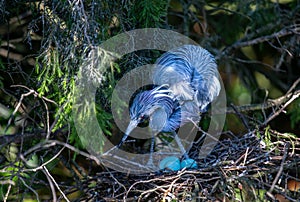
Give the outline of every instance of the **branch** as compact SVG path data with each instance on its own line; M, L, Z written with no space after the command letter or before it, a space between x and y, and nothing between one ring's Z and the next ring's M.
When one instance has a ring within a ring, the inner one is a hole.
M49 182L52 181L56 187L62 195L64 199L68 202L70 202L70 201L64 193L60 188L59 186L48 170L45 165L44 168L43 166L45 172L44 172L47 177L48 178L50 179ZM55 196L54 201L56 201L55 191L52 189L54 191L52 192L54 196ZM52 184L51 182L50 185Z
M25 140L29 139L36 138L46 137L47 132L46 134L44 131L40 130L36 131L32 132L34 133L25 133L9 134L3 135L5 134L0 134L0 149L5 146L13 142L16 143L18 143L22 141L20 140Z
M279 179L280 178L284 168L283 168L287 157L289 152L288 153L290 145L288 141L287 143L285 143L284 147L284 151L282 152L284 152L280 167L279 168L278 172L270 188L267 192L266 194L273 199L275 197L272 194L273 191Z
M300 26L298 25L291 25L293 26L283 28L283 29L270 35L262 36L251 40L245 41L244 42L245 38L242 39L238 41L232 45L226 48L223 52L224 55L227 55L234 50L239 48L256 44L268 41L274 38L278 38L289 35L294 34L300 34L300 33L298 33L300 30Z
M293 101L299 97L300 97L300 90L298 90L294 91L294 90L300 82L300 78L293 83L293 84L286 94L276 99L270 99L265 102L266 103L256 104L252 104L240 106L235 106L234 108L236 109L231 108L227 108L226 113L236 113L236 110L240 112L259 111L257 110L267 109L273 107L277 107L283 104L285 104L284 108L290 104Z

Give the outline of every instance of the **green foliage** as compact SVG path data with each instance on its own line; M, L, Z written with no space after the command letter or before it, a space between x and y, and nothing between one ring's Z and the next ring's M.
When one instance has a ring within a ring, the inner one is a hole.
M71 121L73 103L74 95L74 88L76 87L75 74L76 69L72 69L67 62L61 62L62 60L59 55L58 51L52 50L47 56L43 58L42 63L42 68L37 64L36 71L38 75L38 79L41 83L38 92L42 95L46 95L50 98L56 101L61 108L56 108L57 125L52 129L55 130L58 128ZM101 106L97 105L97 110L101 112L98 118L100 126L106 133L106 134L110 135L110 129L111 125L108 124L111 117L108 113L102 110ZM78 136L74 127L72 126L73 130L69 138L69 142L78 148L83 149L84 145ZM103 89L102 93L106 91Z
M40 67L39 63L36 63L36 72L38 76L37 80L42 83L38 89L39 94L42 96L50 92L52 93L49 98L56 97L59 92L56 91L58 86L57 85L53 85L53 82L57 82L61 79L62 75L62 71L60 67L59 55L58 50L53 49L49 49L48 53L44 56L39 56L43 58L42 61L42 66ZM48 89L52 87L53 89ZM38 57L37 62L39 59Z
M243 178L239 179L239 185L234 190L234 201L266 201L265 199L265 195L267 191L268 190L262 189L258 189L253 186L253 181L250 181L246 178L241 177Z
M58 120L56 126L52 129L54 130L62 126L67 122L71 120L71 116L77 72L79 68L89 56L85 55L91 47L90 37L93 36L97 37L93 41L98 40L103 41L111 37L113 33L118 33L120 29L126 27L128 22L131 27L157 27L161 25L166 15L168 2L155 0L151 1L142 0L144 1L136 1L133 5L129 6L130 2L125 4L129 4L121 7L128 12L121 13L113 12L117 10L118 4L110 1L104 1L99 4L92 1L83 3L87 5L85 13L81 13L80 5L72 12L68 11L69 6L68 2L62 1L55 3L55 7L63 11L59 17L54 15L49 19L50 25L54 31L47 37L51 37L47 40L48 46L38 58L36 65L36 72L39 83L38 91L41 96L45 96L55 101L58 105L55 116ZM115 74L121 74L121 69L116 63L112 63L109 70L105 72L101 72L102 76L102 87L98 91L96 96L98 101L98 105L96 105L97 117L100 126L106 135L111 135L111 125L110 121L112 117L110 114L109 101L116 81ZM82 145L74 129L70 137L70 142L81 149ZM78 31L78 24L86 25L86 19L90 25L86 28L84 33L81 27ZM85 66L86 71L92 71L89 75L93 75L93 67ZM76 39L75 43L67 39L69 38ZM82 18L89 12L88 19ZM51 41L55 42L55 47L53 47ZM98 28L101 28L100 33ZM89 78L92 80L96 78Z
M111 122L113 117L111 113L109 113L102 109L103 108L99 105L96 105L97 117L99 125L103 132L107 135L111 136L112 134L111 130L112 124Z
M0 166L0 176L1 182L5 182L7 183L0 184L0 200L4 201L3 200L8 189L10 189L9 186L17 184L19 182L20 178L25 179L30 179L30 175L27 173L23 171L22 167L23 167L22 163L18 162L12 164L2 165ZM5 165L5 169L1 169L2 168L4 167Z
M130 10L130 16L133 20L133 24L138 26L140 28L145 28L160 27L165 20L167 13L167 11L168 1L154 0L137 0L135 2Z
M263 141L265 144L265 146L267 150L271 150L272 149L272 145L271 134L269 130L271 128L268 126L267 128L266 126L263 137Z
M39 95L47 97L55 101L58 105L64 108L56 108L56 115L55 115L58 119L57 125L52 129L54 130L62 126L68 118L72 110L72 100L73 90L75 86L74 70L70 67L68 61L62 61L63 57L62 58L57 49L50 48L45 55L40 55L38 59L37 58L36 69L37 79L40 83L38 90ZM39 59L41 61L39 64Z

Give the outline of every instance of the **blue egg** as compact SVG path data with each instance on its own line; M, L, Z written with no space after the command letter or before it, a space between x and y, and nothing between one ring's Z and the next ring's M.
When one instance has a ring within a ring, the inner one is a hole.
M186 168L195 168L193 169L197 168L197 164L195 160L190 158L182 160L181 165L181 169Z
M167 157L160 161L159 166L160 169L165 169L173 171L177 171L181 169L180 162L179 158L178 158L174 156L170 156L168 157Z

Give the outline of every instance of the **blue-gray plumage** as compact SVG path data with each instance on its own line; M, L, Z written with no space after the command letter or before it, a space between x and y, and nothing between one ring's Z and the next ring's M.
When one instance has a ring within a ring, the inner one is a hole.
M124 142L130 133L138 124L143 122L149 120L149 125L151 129L155 131L168 132L174 131L178 128L176 124L171 124L176 122L181 116L180 106L178 102L172 94L170 90L165 88L165 85L161 85L151 90L145 91L137 94L132 103L129 111L131 120L127 129L124 136L119 144L119 147Z
M170 89L180 103L182 108L182 118L183 124L187 122L192 118L197 120L199 117L199 112L204 112L207 110L207 106L217 97L221 89L219 79L217 67L213 56L206 50L198 46L190 45L186 45L176 49L172 50L164 54L157 60L153 78L153 83L159 85L168 84Z
M120 147L134 128L140 123L149 120L149 126L153 132L153 136L159 132L172 132L183 154L188 158L184 148L181 143L175 131L177 129L184 124L190 121L198 122L200 119L200 113L205 112L208 106L218 95L221 89L219 80L219 76L216 63L213 56L206 50L198 46L192 45L185 45L165 53L156 61L153 77L153 83L159 86L154 89L142 92L135 97L129 110L131 120L124 136L118 146ZM153 151L154 143L154 136L151 145L151 152ZM148 161L152 164L152 158Z

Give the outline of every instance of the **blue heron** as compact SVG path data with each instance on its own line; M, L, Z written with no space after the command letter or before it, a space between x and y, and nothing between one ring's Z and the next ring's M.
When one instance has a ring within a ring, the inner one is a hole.
M185 45L167 52L156 60L153 77L153 83L158 86L151 90L144 91L136 95L130 107L130 122L124 135L117 147L122 145L134 128L145 121L149 120L149 126L153 132L150 151L150 158L148 163L152 163L152 153L154 149L154 135L160 132L167 132L172 133L185 159L189 158L176 132L176 130L186 123L191 121L196 122L200 122L200 114L206 111L209 104L216 99L221 89L217 67L213 56L206 50L198 46L192 45Z

